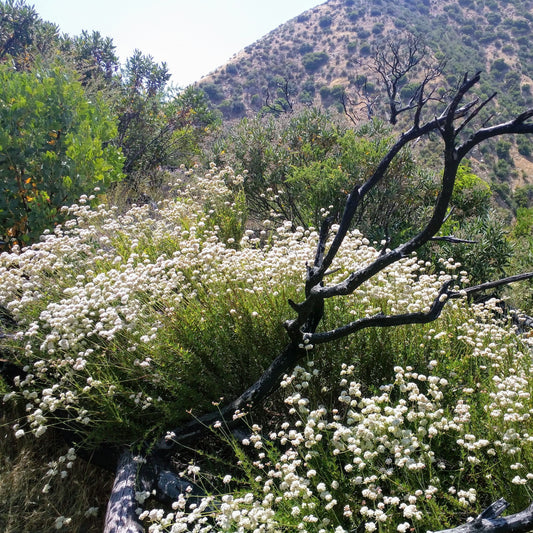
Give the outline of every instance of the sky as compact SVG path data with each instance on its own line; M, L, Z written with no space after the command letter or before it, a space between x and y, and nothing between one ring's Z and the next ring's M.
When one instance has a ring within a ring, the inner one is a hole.
M79 35L83 30L98 31L105 37L111 37L116 47L116 51L122 63L137 49L159 62L165 62L172 75L171 82L174 86L184 87L198 80L229 60L236 53L288 20L317 5L322 4L326 0L26 0L26 4L33 5L41 18L58 25L61 32L72 36Z

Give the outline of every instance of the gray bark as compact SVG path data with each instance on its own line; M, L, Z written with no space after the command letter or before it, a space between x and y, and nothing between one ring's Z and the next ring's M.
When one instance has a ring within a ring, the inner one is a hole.
M137 505L135 495L137 472L137 465L130 451L125 451L120 457L117 467L115 479L110 498L108 504L103 533L144 533L144 528L141 524L136 513Z
M504 517L499 517L510 504L502 498L492 504L474 520L452 529L441 530L435 533L525 533L533 531L533 503L524 510L515 514Z

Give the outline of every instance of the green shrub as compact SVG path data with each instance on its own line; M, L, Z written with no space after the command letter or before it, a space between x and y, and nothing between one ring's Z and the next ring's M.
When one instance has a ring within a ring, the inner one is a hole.
M311 52L305 54L302 58L302 63L307 72L310 73L317 71L321 67L325 65L329 60L329 55L325 52Z
M10 244L33 242L45 230L64 220L63 206L74 201L83 193L90 195L96 185L103 189L122 178L121 170L123 159L120 151L111 142L118 131L110 110L99 97L88 97L74 74L62 67L41 68L31 72L18 72L5 65L0 66L0 239Z
M313 48L314 48L312 44L308 42L305 42L298 47L298 52L302 55L306 54L307 53L312 52Z
M483 180L473 173L469 164L464 164L459 167L457 174L456 181L451 203L454 208L460 211L454 215L461 218L465 218L487 214L489 210L492 193L490 186Z
M325 16L320 17L319 21L319 25L322 29L326 29L330 27L332 23L332 17L328 15L323 15Z
M439 255L447 255L454 258L468 273L473 284L481 283L505 276L513 254L513 250L503 222L490 211L487 215L469 219L460 223L452 223L444 227L443 231L456 237L474 241L474 244L443 244L438 250Z
M357 11L350 11L347 15L348 20L349 20L352 22L356 22L359 18L359 12Z
M524 136L520 136L517 140L517 145L518 153L526 157L532 156L531 155L532 151L531 146L531 140Z

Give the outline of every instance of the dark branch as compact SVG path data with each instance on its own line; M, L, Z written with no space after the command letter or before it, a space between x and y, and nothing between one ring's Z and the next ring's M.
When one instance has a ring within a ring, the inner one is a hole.
M258 404L278 388L281 376L292 370L298 361L302 359L307 352L297 343L293 341L287 345L281 353L264 372L258 381L241 394L238 398L214 411L191 421L178 428L169 431L153 448L155 454L165 454L171 451L179 442L205 434L214 423L224 420L227 427L233 427L236 422L234 416L237 411L246 411Z
M464 158L470 150L482 142L493 137L509 134L520 134L533 133L533 123L525 123L529 118L533 117L533 109L530 109L512 120L508 122L490 127L483 128L479 130L460 146L458 147L457 152L459 158Z
M454 244L475 244L479 241L468 240L455 237L453 235L451 236L436 236L431 238L430 240L433 241L441 241L448 242Z
M387 316L381 313L373 316L360 319L330 331L306 336L310 344L321 344L342 338L361 330L372 327L389 327L412 324L423 324L431 322L437 319L440 315L444 307L448 297L448 290L451 282L447 282L441 289L438 295L435 299L429 311L425 313L421 312Z
M144 533L144 528L138 519L136 512L137 506L135 496L137 472L137 466L130 452L126 451L121 456L117 466L116 476L108 504L104 527L104 533Z
M533 272L529 272L512 276L470 287L467 288L459 292L454 292L449 294L449 297L454 299L459 298L465 295L469 295L491 289L496 288L520 281L531 279L533 278Z

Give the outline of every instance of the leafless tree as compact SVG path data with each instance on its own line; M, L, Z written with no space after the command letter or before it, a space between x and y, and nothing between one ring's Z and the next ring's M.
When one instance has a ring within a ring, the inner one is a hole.
M365 109L366 119L371 120L375 113L375 108L380 98L379 93L369 90L368 81L365 81L362 85L355 87L356 97L350 97L345 89L341 96L341 103L345 115L356 127L360 122L360 118L358 112L359 109Z
M274 97L270 92L270 87L266 87L266 92L265 103L263 108L263 112L272 114L276 116L279 116L283 114L292 114L294 110L294 104L293 97L295 92L288 77L285 77L276 83L275 93Z
M441 75L445 66L445 61L432 60L430 52L424 44L421 38L409 33L390 37L375 53L370 62L369 69L377 74L379 84L385 87L388 112L388 121L393 125L397 124L399 115L405 112L420 108L420 97L424 100L424 105L433 99L437 100L434 89L429 88ZM382 96L380 92L371 90L369 82L366 78L364 83L355 85L355 96L350 96L345 90L342 95L341 102L345 115L355 125L359 124L358 109L365 109L367 119L371 119ZM401 89L408 83L412 83L412 90L402 99Z
M433 95L433 91L427 91L428 84L440 76L444 67L444 62L428 63L429 52L420 38L409 33L406 37L388 40L385 46L377 51L374 58L374 67L387 91L389 111L389 122L394 125L400 113L420 107L420 97L429 102ZM401 98L399 92L408 74L418 74L421 78L415 89L404 103ZM422 70L419 75L416 70Z

